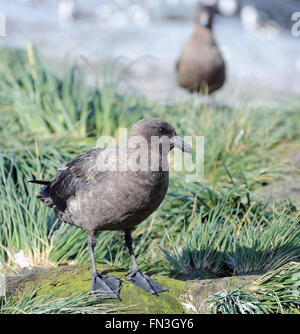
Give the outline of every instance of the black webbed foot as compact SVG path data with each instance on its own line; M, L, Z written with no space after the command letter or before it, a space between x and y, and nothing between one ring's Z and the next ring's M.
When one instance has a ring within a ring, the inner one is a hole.
M138 271L131 271L126 277L127 280L140 287L152 293L152 294L156 294L160 292L167 291L167 289L165 288L159 283L152 279L146 275L140 270L136 270Z
M98 274L92 274L92 279L91 288L92 292L95 297L100 297L106 299L119 299L120 281L119 277L105 275L101 275L97 273Z

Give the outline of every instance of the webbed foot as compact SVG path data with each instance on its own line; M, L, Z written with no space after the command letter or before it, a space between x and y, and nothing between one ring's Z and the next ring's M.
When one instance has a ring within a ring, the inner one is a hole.
M100 297L106 299L119 299L120 281L119 277L105 275L101 275L97 273L96 274L92 274L91 291L95 297Z
M138 271L130 271L128 275L126 277L127 280L140 287L148 291L153 294L156 294L160 292L167 291L167 289L165 288L159 283L152 279L146 275L140 270L136 270Z

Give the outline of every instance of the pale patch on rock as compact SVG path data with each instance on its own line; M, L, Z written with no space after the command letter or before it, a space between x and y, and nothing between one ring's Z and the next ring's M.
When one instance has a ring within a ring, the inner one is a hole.
M29 257L26 256L23 250L22 250L17 253L13 255L14 261L19 267L23 269L24 268L30 268L32 265L30 260Z

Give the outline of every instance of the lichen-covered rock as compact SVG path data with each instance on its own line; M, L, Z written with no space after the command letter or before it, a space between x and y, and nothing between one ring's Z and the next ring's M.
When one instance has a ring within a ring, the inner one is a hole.
M159 275L153 275L152 277L168 289L168 291L157 295L153 295L129 282L125 278L127 270L119 269L105 265L97 265L101 272L110 275L120 277L122 285L120 292L120 300L110 300L109 303L116 306L126 313L151 313L155 314L164 313L175 314L184 313L184 307L180 302L179 297L183 294L185 286L185 282L166 277ZM74 265L72 266L63 266L40 271L24 276L9 277L7 281L6 294L15 296L17 298L22 294L30 293L33 289L38 288L37 295L40 296L49 295L51 298L68 296L74 293L90 291L91 277L91 269L90 265Z
M208 303L207 301L208 297L222 290L241 287L246 289L251 290L251 286L254 281L261 276L255 275L246 275L244 276L236 276L228 277L213 279L207 279L196 281L191 281L186 283L185 290L185 294L181 299L185 300L184 304L186 311L189 311L199 313L207 313Z
M210 295L221 290L231 287L236 287L245 285L255 280L258 276L242 276L222 278L185 281L179 280L162 275L152 275L153 278L167 288L167 292L160 293L159 295L153 295L129 282L125 278L127 270L99 264L98 269L102 273L120 277L121 281L120 300L109 300L109 304L125 313L162 314L201 313L206 313L205 299ZM75 293L90 292L91 266L87 265L74 265L38 270L26 275L6 277L6 295L17 299L24 294L30 294L35 288L37 296L55 298L65 297Z

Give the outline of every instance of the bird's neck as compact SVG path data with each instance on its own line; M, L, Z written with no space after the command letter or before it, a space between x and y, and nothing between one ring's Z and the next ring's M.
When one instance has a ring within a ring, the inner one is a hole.
M122 164L126 163L128 165L128 169L136 171L138 170L142 171L155 172L169 171L168 154L170 150L164 150L161 145L151 147L151 143L148 142L144 145L138 145L135 147L127 144L120 147L120 152Z

